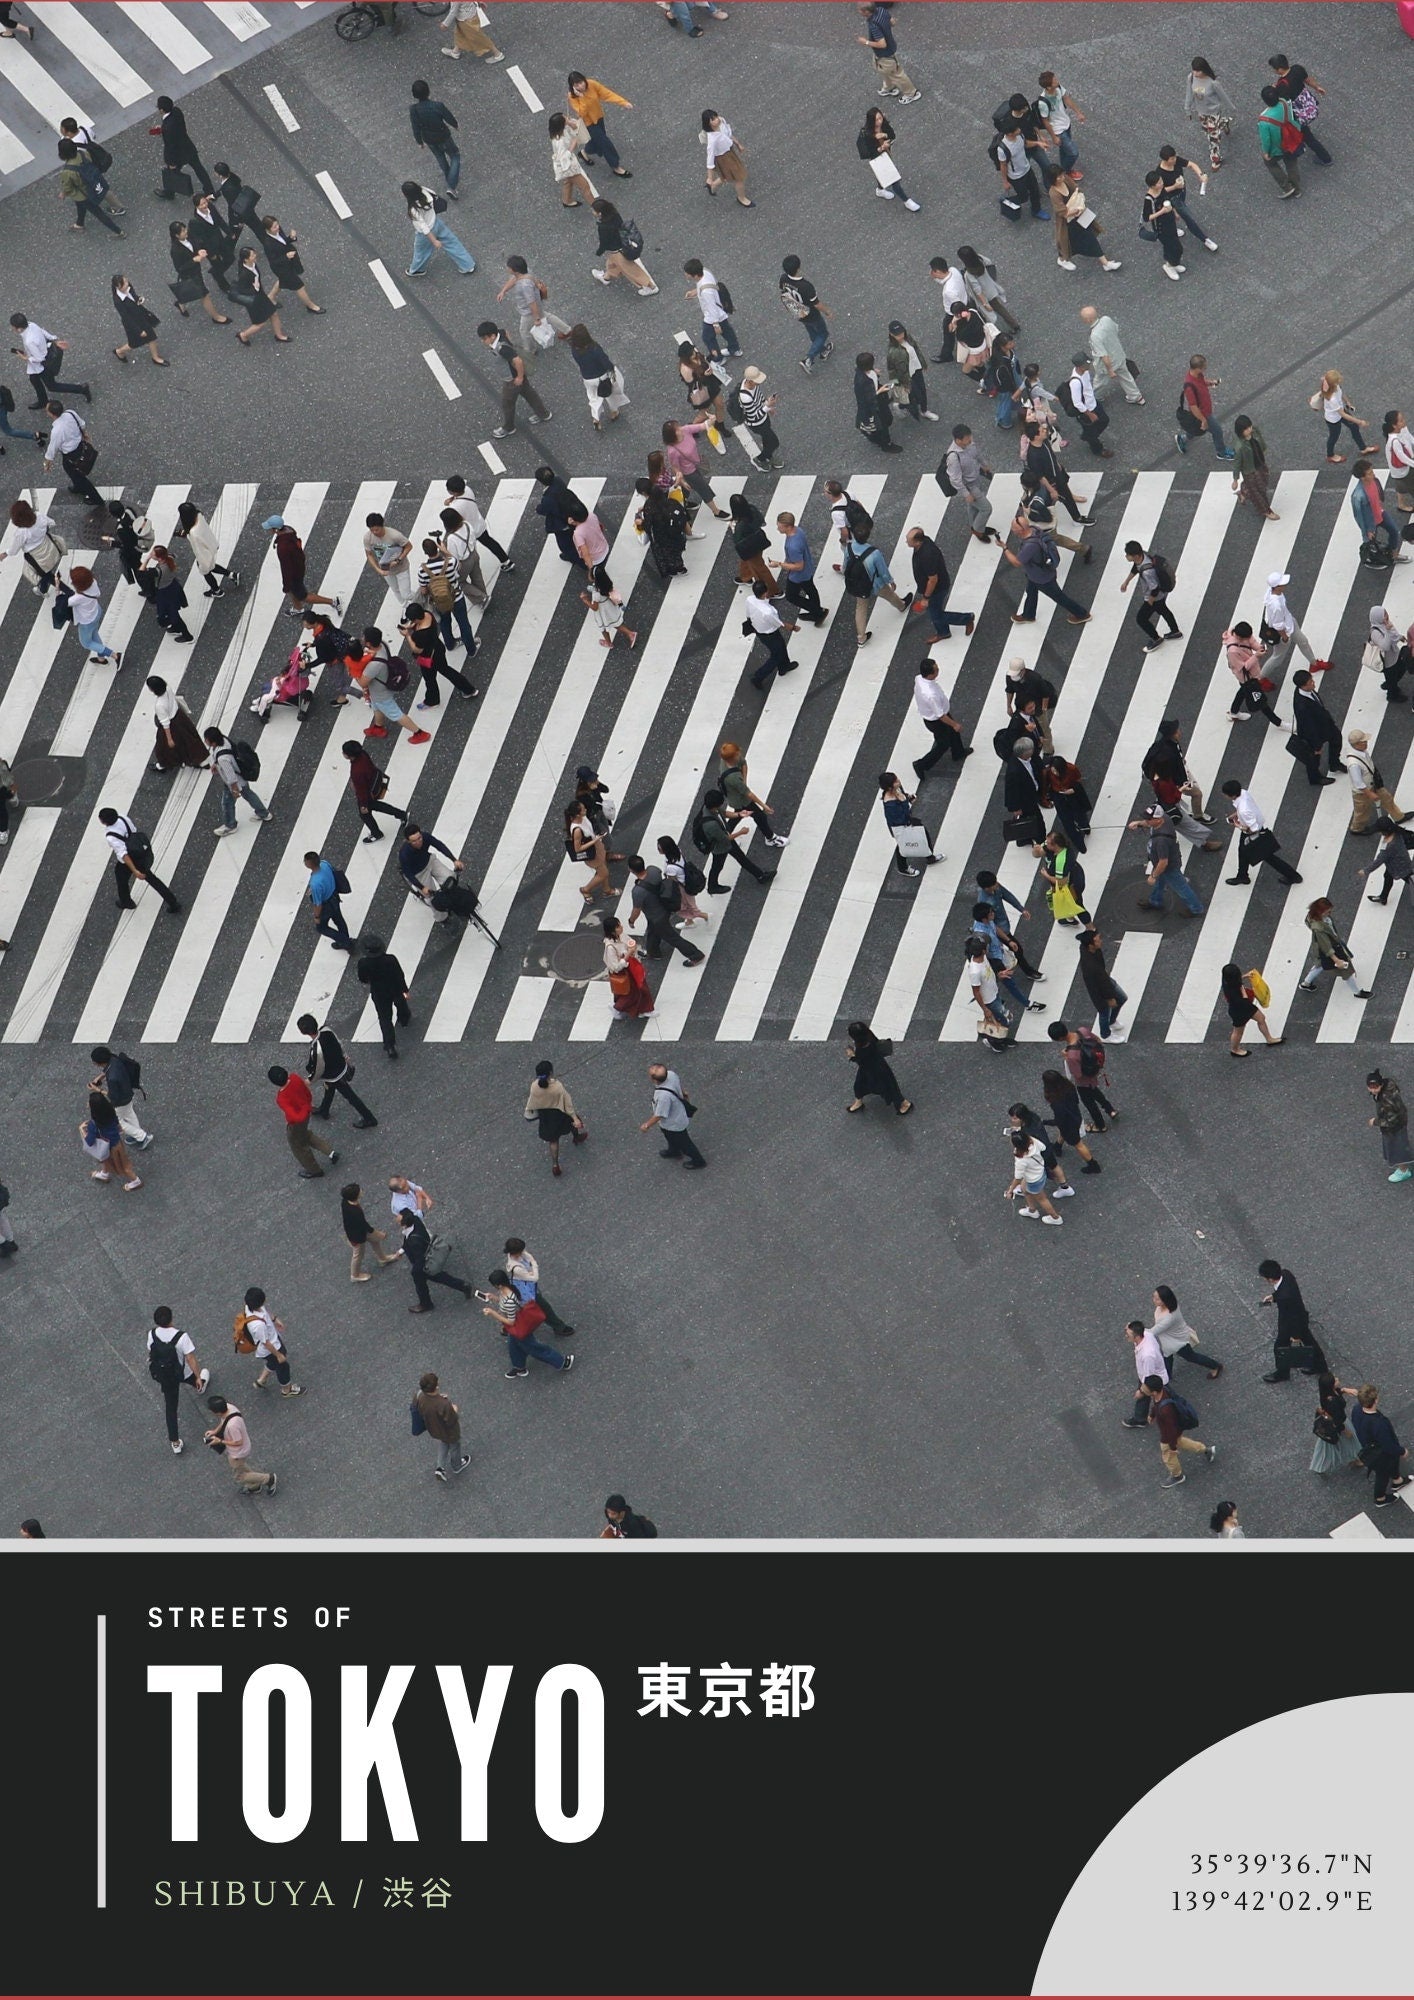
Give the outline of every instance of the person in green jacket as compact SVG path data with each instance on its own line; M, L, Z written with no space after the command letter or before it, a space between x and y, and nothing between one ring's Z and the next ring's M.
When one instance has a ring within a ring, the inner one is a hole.
M59 140L57 150L61 164L59 174L59 194L61 199L74 201L76 205L76 220L69 226L78 230L85 229L85 216L90 213L113 234L120 236L125 234L102 207L102 200L107 191L107 183L89 158L70 139Z
M1272 85L1263 86L1260 94L1264 108L1258 119L1258 134L1265 165L1277 184L1282 199L1300 194L1300 179L1295 152L1285 152L1282 143L1283 130L1288 127L1300 135L1300 127L1291 116L1288 107Z
M1242 500L1253 506L1262 518L1275 521L1281 518L1270 508L1270 472L1264 438L1250 417L1240 414L1234 423L1235 445L1235 460L1233 470L1233 491Z

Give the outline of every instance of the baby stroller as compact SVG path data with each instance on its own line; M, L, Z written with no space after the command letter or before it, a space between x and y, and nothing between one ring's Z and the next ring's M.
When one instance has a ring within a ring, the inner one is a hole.
M313 706L313 697L310 687L310 674L314 659L313 651L298 643L291 652L286 668L266 682L257 696L249 705L250 711L264 721L273 705L288 705L295 709L298 720L303 720Z

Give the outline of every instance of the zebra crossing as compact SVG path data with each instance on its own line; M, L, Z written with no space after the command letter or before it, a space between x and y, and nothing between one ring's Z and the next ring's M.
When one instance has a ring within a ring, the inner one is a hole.
M76 5L67 0L24 0L16 14L16 24L34 29L33 38L0 38L0 182L7 190L51 172L54 165L54 136L65 117L95 127L101 139L131 124L159 93L177 96L242 61L260 47L282 39L312 20L316 0L300 0L263 9L249 0L207 0L175 7L158 0L103 0L103 4Z
M1005 717L1005 663L1018 654L1056 682L1055 746L1080 765L1094 803L1085 888L1129 1003L1130 1039L1186 1045L1222 1040L1218 971L1230 959L1266 972L1272 1026L1306 1042L1414 1041L1404 913L1366 903L1356 877L1370 844L1348 840L1349 787L1309 788L1280 731L1227 723L1231 684L1219 635L1238 616L1257 617L1268 572L1290 568L1292 601L1314 646L1336 663L1321 690L1344 728L1364 727L1397 794L1414 801L1409 709L1387 707L1379 678L1358 668L1370 602L1379 590L1398 624L1414 621L1414 589L1403 567L1369 588L1343 489L1299 470L1280 479L1271 523L1234 506L1227 472L1097 473L1090 481L1094 564L1061 577L1093 607L1092 623L1072 630L1043 598L1034 625L1011 624L1020 589L998 548L972 540L933 480L865 473L850 482L901 585L909 579L908 528L940 533L955 567L951 602L978 620L933 652L976 755L924 786L919 805L940 861L912 881L897 872L874 781L882 768L908 772L929 743L911 703L923 621L876 604L870 645L857 651L818 476L787 472L755 496L768 522L790 510L810 532L829 621L792 637L798 672L754 691L734 554L717 520L687 546L687 574L662 585L634 528L627 481L574 480L611 538L609 566L639 645L604 649L572 571L534 517L534 482L502 477L486 502L490 531L517 559L476 617L480 700L425 711L426 746L397 733L385 758L390 797L463 857L501 951L472 929L452 939L402 887L395 839L363 844L340 745L360 732L367 711L316 699L306 720L277 707L261 727L247 705L292 643L276 562L257 523L278 511L302 533L315 589L343 600L345 626L395 629L399 608L363 561L364 516L380 511L415 539L435 520L444 488L378 478L340 489L314 478L285 491L242 481L202 496L222 552L247 580L225 600L191 593L189 647L160 632L106 555L97 558L108 642L125 653L123 670L89 665L11 560L0 565L0 758L63 776L65 802L26 805L0 858L0 1039L238 1043L294 1039L300 1013L334 1018L359 1041L378 1033L347 959L313 934L303 854L325 852L349 875L349 927L388 938L413 987L416 1038L580 1043L640 1032L647 1040L825 1041L858 1014L887 1034L971 1043L976 1022L960 969L976 869L989 866L1031 912L1024 933L1048 1012L1021 1018L1018 1039L1042 1041L1049 1019L1083 1006L1073 933L1051 923L1030 852L1004 846L994 733ZM581 906L582 871L564 857L561 816L581 763L597 769L619 807L612 846L652 856L660 833L683 841L727 738L744 747L751 784L791 835L768 894L740 877L692 933L707 960L653 967L657 1010L638 1030L616 1021L605 981L553 977L546 946L600 921ZM1305 880L1289 890L1259 869L1249 890L1226 887L1234 853L1191 858L1203 919L1137 913L1144 839L1124 824L1150 797L1139 764L1164 715L1183 718L1191 768L1209 795L1228 774L1248 782ZM256 742L271 823L212 840L218 807L205 772L154 773L151 673L183 693L196 719ZM119 915L96 811L108 804L138 820L185 909L169 918L150 891ZM1173 603L1185 635L1145 657L1122 581L1128 539L1161 549L1178 571ZM1372 1000L1357 1005L1343 987L1299 996L1308 902L1330 893ZM161 540L190 489L173 481L142 498ZM1015 474L999 474L992 492L999 521L1020 491ZM746 473L715 481L720 500L745 485Z

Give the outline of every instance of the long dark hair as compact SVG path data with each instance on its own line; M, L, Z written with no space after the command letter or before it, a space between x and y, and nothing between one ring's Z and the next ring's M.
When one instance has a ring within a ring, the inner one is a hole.
M1074 1083L1066 1076L1052 1069L1042 1071L1043 1094L1047 1103L1053 1107L1079 1097Z
M1230 1005L1239 1002L1245 997L1243 993L1243 976L1239 967L1234 963L1227 963L1221 970L1221 987L1224 998Z

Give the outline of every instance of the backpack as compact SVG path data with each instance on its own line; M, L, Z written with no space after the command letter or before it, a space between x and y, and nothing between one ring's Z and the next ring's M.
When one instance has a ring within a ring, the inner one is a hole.
M705 837L704 825L705 817L705 810L699 810L691 823L691 835L693 843L699 852L705 855L711 854L712 850Z
M117 1058L126 1065L131 1079L132 1087L134 1093L146 1094L141 1085L141 1066L138 1061L120 1050Z
M1172 592L1176 585L1176 573L1166 558L1155 552L1149 551L1149 560L1155 572L1161 591L1166 595Z
M1394 552L1372 536L1361 543L1358 553L1358 560L1365 567L1378 570L1392 568L1394 560Z
M1184 397L1176 408L1175 417L1181 429L1188 437L1195 437L1202 434L1203 422Z
M724 282L718 281L717 290L721 305L725 313L730 316L735 310L733 298L728 287Z
M410 676L410 666L405 657L400 655L395 657L389 657L386 663L386 684L391 692L399 692L405 690L409 684Z
M1044 573L1048 576L1054 575L1058 568L1059 558L1055 545L1049 535L1037 529L1031 538L1040 544L1046 560Z
M1105 1053L1102 1042L1090 1029L1080 1029L1079 1067L1082 1077L1092 1079L1101 1075L1105 1067Z
M726 398L726 406L728 414L736 424L744 424L746 420L744 415L739 385L731 387Z
M412 1437L418 1437L426 1433L427 1427L419 1408L415 1397L409 1406L411 1433Z
M152 1344L149 1356L149 1375L162 1387L179 1386L184 1372L183 1359L178 1351L179 1330L171 1329L171 1339L164 1339L154 1326Z
M1166 1393L1166 1398L1177 1416L1180 1431L1189 1431L1197 1428L1199 1421L1198 1413L1193 1405L1170 1386Z
M128 854L140 872L146 873L154 864L155 856L150 837L129 822L124 822L127 828L125 837Z
M253 746L244 740L234 740L231 746L237 768L244 779L252 784L260 777L261 767L259 756Z
M233 1328L234 1351L238 1354L247 1355L255 1352L256 1343L249 1332L250 1316L243 1310L234 1315Z
M873 518L862 504L850 496L846 496L844 503L845 522L854 538L862 541L867 539L872 531Z
M873 595L873 580L867 565L867 556L874 552L871 544L862 555L852 551L844 564L843 577L846 592L856 598L864 599Z
M80 150L86 153L93 165L100 173L105 175L111 170L113 163L113 155L92 136L85 140L78 140Z
M641 256L644 246L644 239L641 230L635 221L631 220L621 224L621 239L623 254L635 260ZM723 287L723 302L726 306L726 295Z
M456 592L448 575L444 572L435 572L428 578L427 589L428 599L433 609L441 613L451 613L457 600Z
M654 892L658 900L669 915L675 914L682 906L682 895L680 886L674 878L665 875L655 887Z
M948 465L949 452L944 457L939 466L935 475L936 482L946 497L957 497L958 489L949 472Z
M689 895L696 897L706 886L706 874L695 862L685 858L683 862L683 871L684 885Z
M351 887L346 872L336 866L332 868L336 895L341 896L351 894Z

